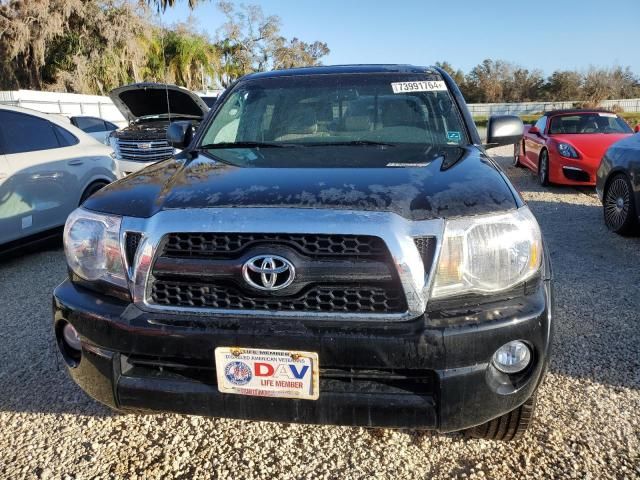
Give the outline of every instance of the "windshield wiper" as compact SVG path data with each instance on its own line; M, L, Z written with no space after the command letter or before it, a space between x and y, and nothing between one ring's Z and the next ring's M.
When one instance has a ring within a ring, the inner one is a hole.
M240 142L224 142L209 144L205 144L200 146L199 148L208 150L211 149L222 149L245 148L281 148L290 146L294 146L294 144L277 143L263 142L244 141Z
M353 140L351 141L344 141L326 142L304 143L303 146L387 146L392 147L396 146L395 144L375 141L367 140Z

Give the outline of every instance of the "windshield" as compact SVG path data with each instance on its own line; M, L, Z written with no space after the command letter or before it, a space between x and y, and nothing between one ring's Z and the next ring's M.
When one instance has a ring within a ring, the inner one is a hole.
M610 134L633 133L631 129L623 119L612 113L600 112L590 113L556 116L552 118L549 130L549 134L592 134L596 133L605 134Z
M433 151L436 146L458 146L468 144L467 135L457 107L440 76L433 74L342 74L279 77L242 82L231 92L203 136L201 147L210 150L217 157L238 159L238 151L228 155L222 150L246 148L254 158L256 148L267 154L264 149L296 149L297 159L316 154L306 150L346 148L351 156L366 155L371 149L400 147L394 153L413 149Z

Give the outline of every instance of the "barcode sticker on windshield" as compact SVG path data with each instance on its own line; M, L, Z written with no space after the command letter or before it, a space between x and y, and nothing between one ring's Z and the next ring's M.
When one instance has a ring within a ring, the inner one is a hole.
M440 80L441 81L424 81L402 82L397 82L391 83L392 88L394 94L411 92L432 91L446 91L447 89L446 85L444 81Z

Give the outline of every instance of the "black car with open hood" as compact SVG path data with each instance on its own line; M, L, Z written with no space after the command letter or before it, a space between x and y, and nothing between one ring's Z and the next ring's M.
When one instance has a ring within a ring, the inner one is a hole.
M108 140L114 150L122 174L127 175L153 163L170 158L177 152L166 140L167 128L172 120L183 120L192 122L193 126L197 127L209 109L201 97L185 88L174 85L147 82L127 85L117 88L110 92L110 97L115 105L129 123L127 127L113 132Z
M531 422L537 392L548 363L552 328L551 269L539 226L523 200L488 153L486 148L520 142L524 126L516 116L492 117L487 128L487 143L483 146L458 87L442 69L392 64L305 68L253 74L239 80L220 97L212 111L194 132L189 105L171 122L166 139L182 153L105 187L70 215L65 228L65 247L70 277L54 291L54 321L57 343L75 381L97 400L122 411L163 411L257 420L466 431L477 437L506 440L520 436ZM152 113L134 101L128 106L133 115Z

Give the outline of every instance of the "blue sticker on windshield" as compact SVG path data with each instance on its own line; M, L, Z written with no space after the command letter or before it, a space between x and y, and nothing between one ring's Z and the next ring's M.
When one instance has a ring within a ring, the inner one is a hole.
M457 131L447 131L447 141L452 142L460 142L461 140L461 133Z

